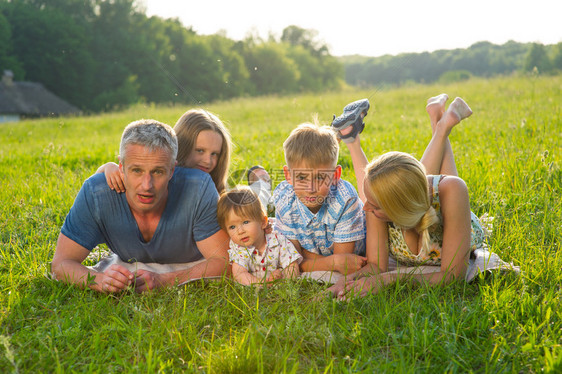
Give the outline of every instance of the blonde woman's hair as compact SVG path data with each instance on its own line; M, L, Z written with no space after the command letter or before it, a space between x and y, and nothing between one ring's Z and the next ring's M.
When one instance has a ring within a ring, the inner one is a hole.
M420 252L429 250L429 228L438 222L437 214L431 204L426 174L424 166L411 155L400 152L390 152L380 156L367 165L366 174L369 191L375 199L377 204L381 207L392 222L404 228L414 228L422 237L422 247Z
M266 211L256 193L249 186L236 186L238 187L222 193L217 204L217 219L219 224L222 229L226 230L226 221L230 212L234 212L237 216L261 222L266 219L267 215Z
M185 166L185 162L191 153L195 145L198 136L201 131L210 130L219 134L222 138L222 146L218 158L216 167L209 173L219 193L223 192L226 189L231 150L231 138L228 130L220 119L214 114L202 109L191 109L184 113L174 126L174 130L177 136L178 144L178 149L177 160L179 166Z
M335 134L331 128L327 126L319 126L316 118L314 118L314 123L303 123L293 130L283 144L286 163L290 168L297 164L301 165L304 164L312 168L329 165L335 167L337 163L339 150L339 145Z

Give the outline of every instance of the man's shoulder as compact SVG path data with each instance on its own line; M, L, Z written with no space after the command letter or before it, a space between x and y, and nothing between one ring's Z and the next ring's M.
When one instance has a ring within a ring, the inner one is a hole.
M197 169L180 167L176 167L173 174L172 179L174 181L194 181L208 182L211 178L209 174Z
M209 185L214 186L213 182L209 174L197 169L186 168L180 167L176 167L173 175L169 183L171 189L176 188L183 191L184 190L196 191L201 190L207 190Z
M210 175L200 170L183 168L176 168L173 176L168 185L168 200L173 203L167 203L168 214L198 216L201 214L210 214L214 215L216 224L216 206L218 199L218 193Z
M96 173L86 179L82 187L82 189L86 192L95 196L104 195L104 198L110 197L114 195L118 197L120 194L111 189L107 183L104 173Z

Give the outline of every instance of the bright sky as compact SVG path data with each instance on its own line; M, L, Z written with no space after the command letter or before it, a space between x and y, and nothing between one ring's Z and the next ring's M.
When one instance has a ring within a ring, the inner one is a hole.
M293 25L318 31L318 37L330 47L331 54L337 56L352 54L371 56L409 52L433 51L439 49L466 48L478 41L487 41L500 45L510 40L521 42L539 42L545 44L555 44L562 41L562 0L466 0L462 1L402 0L279 0L275 1L259 0L139 0L146 5L147 15L157 15L164 18L179 18L182 23L199 34L215 34L222 29L230 39L241 40L251 33L266 39L271 32L278 38L285 27Z

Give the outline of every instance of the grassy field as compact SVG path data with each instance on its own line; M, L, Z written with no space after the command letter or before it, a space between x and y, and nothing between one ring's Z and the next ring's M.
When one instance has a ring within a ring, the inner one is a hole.
M306 96L246 99L212 104L204 108L219 114L229 127L236 144L231 170L235 182L241 170L259 162L271 171L275 184L281 181L280 169L284 163L282 143L292 128L316 114L325 125L350 101L369 96L372 108L366 119L363 147L370 158L388 150L402 150L420 157L430 137L430 127L424 108L426 98L442 92L465 98L475 113L450 135L460 174L469 186L472 208L478 216L487 213L497 218L489 246L503 258L521 267L522 274L492 274L471 284L457 283L438 288L397 283L376 295L343 303L333 301L311 302L312 297L325 286L303 281L261 290L246 288L229 282L194 284L157 293L107 296L50 281L48 271L60 227L84 179L106 161L116 160L121 131L127 123L140 118L155 118L172 125L188 107L139 106L123 112L90 117L47 119L0 125L0 372L197 372L220 373L320 372L488 372L533 373L562 371L562 202L562 123L561 119L562 81L560 77L516 77L469 81L451 85L409 86L397 89L355 90ZM356 184L348 152L343 148L340 155L344 178Z

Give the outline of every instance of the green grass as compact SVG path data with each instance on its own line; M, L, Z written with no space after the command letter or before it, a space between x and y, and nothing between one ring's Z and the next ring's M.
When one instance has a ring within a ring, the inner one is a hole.
M490 247L504 259L521 266L522 274L493 274L472 284L456 283L437 288L406 284L391 285L375 295L345 303L327 300L315 303L310 300L324 286L308 282L289 283L261 291L227 282L191 285L149 294L104 295L51 281L47 274L60 228L82 182L102 163L116 159L121 131L132 120L152 117L172 125L188 107L138 106L123 112L91 117L46 119L0 125L0 372L207 372L212 373L329 372L562 372L562 248L561 163L562 151L561 95L562 77L515 77L468 81L452 85L410 86L394 89L341 92L290 97L241 99L204 106L219 115L228 124L236 144L231 169L236 180L236 172L259 162L272 171L275 182L281 182L282 143L293 127L317 114L325 125L350 101L369 96L373 106L366 118L363 147L370 158L389 150L405 150L420 158L431 134L424 106L426 98L442 92L465 98L475 112L450 135L460 174L468 183L473 211L496 216ZM340 157L344 178L356 184L348 151L342 148Z

